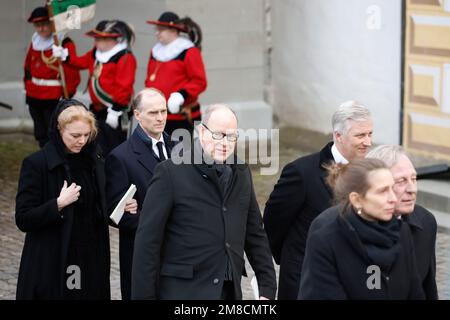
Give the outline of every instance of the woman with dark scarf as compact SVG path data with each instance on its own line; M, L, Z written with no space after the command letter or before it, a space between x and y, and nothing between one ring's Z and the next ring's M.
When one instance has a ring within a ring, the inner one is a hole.
M375 159L364 159L345 165L333 165L328 168L329 172L328 181L333 188L335 200L338 205L327 210L314 220L309 231L298 299L378 299L387 300L424 299L415 259L411 235L408 227L402 224L401 220L393 216L396 199L393 189L394 181L389 170L382 161Z
M97 132L95 118L79 100L60 100L53 114L50 125L50 140L43 149L29 156L23 161L16 199L16 223L19 229L26 233L25 242L22 255L17 286L17 299L110 299L110 284L109 280L110 266L109 235L104 192L104 174L103 161L98 154L95 139Z

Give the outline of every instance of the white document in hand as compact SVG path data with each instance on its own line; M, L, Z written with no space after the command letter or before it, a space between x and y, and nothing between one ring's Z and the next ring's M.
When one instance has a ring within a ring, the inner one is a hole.
M253 276L253 277L250 283L251 283L252 290L254 295L254 299L257 300L261 299L260 298L259 293L258 283L256 277L257 276Z
M110 216L110 217L114 223L118 224L120 221L124 213L124 209L127 202L132 199L136 191L136 186L132 183L129 188L117 205L116 207Z

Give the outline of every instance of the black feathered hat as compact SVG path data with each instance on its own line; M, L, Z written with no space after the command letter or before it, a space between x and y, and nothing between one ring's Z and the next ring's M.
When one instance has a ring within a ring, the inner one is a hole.
M161 16L157 19L159 20L151 20L145 21L149 24L152 24L160 26L168 27L169 28L173 28L183 32L186 32L186 28L183 24L177 23L180 19L178 15L176 13L167 11L161 14Z
M33 23L45 21L48 21L49 19L48 11L46 7L38 7L34 9L27 20L28 22Z

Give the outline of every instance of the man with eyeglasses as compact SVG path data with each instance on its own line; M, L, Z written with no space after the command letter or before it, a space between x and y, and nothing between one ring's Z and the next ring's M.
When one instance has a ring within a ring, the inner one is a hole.
M128 301L131 297L131 271L135 233L137 228L140 213L147 189L153 175L155 166L160 162L170 157L171 150L173 145L169 137L164 131L167 115L166 99L162 93L155 89L149 88L139 92L133 102L133 111L138 124L132 135L124 142L114 149L108 156L105 163L106 179L106 191L108 210L110 215L132 183L137 189L133 199L126 204L125 212L118 225L120 232L120 270L122 299Z
M197 126L199 138L194 140L192 148L188 151L191 159L189 163L176 164L175 157L158 165L144 202L136 235L133 261L132 284L132 299L197 300L242 300L241 278L245 271L244 251L255 272L258 283L260 299L271 299L275 297L276 286L275 273L268 242L263 226L262 218L254 192L251 173L247 165L238 160L234 152L238 136L237 125L238 121L234 112L227 105L213 105L208 108L203 117L203 123Z

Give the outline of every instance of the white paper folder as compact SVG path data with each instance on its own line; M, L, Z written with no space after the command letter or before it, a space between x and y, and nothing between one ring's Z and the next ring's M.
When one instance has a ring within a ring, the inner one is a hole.
M110 218L114 223L119 224L120 221L124 213L125 204L130 200L132 199L136 191L136 186L132 183L129 188L117 205L116 207L110 216Z
M253 277L250 283L251 285L254 296L254 300L258 300L260 299L259 290L258 284L256 276L253 276Z

